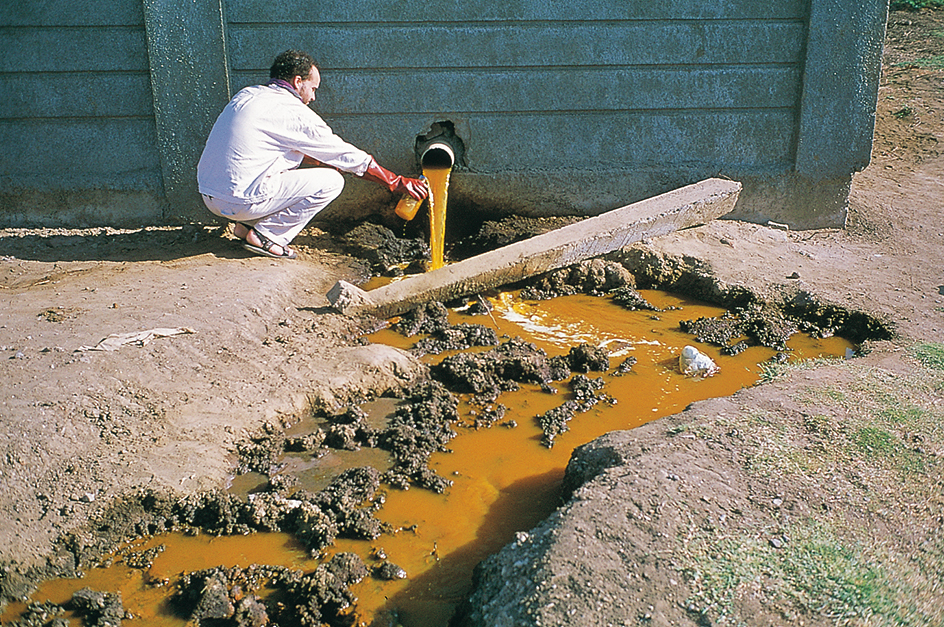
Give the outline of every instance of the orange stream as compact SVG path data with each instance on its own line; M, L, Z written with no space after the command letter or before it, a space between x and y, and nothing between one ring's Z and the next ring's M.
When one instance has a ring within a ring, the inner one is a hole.
M358 618L366 625L383 610L395 609L404 627L444 627L457 604L467 595L474 565L513 539L515 532L533 527L559 506L559 485L572 449L607 432L634 427L679 411L693 401L728 395L759 380L759 364L772 356L775 351L755 346L736 356L721 356L716 348L699 344L678 329L678 321L720 315L724 310L660 292L643 290L643 296L658 307L679 306L680 310L629 312L605 299L575 296L540 302L520 302L502 294L492 316L453 320L498 326L499 335L521 336L543 348L549 355L564 354L581 341L608 346L613 369L629 354L638 360L631 373L621 377L591 372L588 377L603 376L607 385L602 391L618 399L616 406L600 403L590 411L576 416L551 450L540 445L541 431L534 417L565 401L566 382L557 382L560 394L545 394L532 385L502 396L498 401L510 409L504 420L515 419L517 428L497 426L479 430L460 425L450 453L433 455L431 466L455 483L443 496L419 489L391 490L379 517L397 528L416 528L382 536L373 542L339 541L331 552L355 551L371 566L368 555L373 547L382 547L391 561L408 571L409 579L387 583L368 578L355 586ZM59 580L45 583L32 599L65 602L80 586L107 591L121 590L126 608L150 625L179 627L186 623L166 610L166 599L173 586L149 587L147 581L176 578L179 573L220 565L278 564L309 570L317 566L289 535L271 533L229 538L186 537L175 533L148 540L146 546L164 543L167 547L147 574L120 565L107 569L93 569L84 580ZM677 359L683 345L693 344L717 361L721 372L706 380L689 379L678 373ZM795 358L844 355L851 344L840 338L817 340L797 334L789 343ZM415 341L384 330L371 340L407 347ZM4 619L14 618L24 607L12 604ZM464 423L471 423L468 406L460 406Z
M431 260L430 269L434 270L444 266L444 243L448 189L451 167L435 167L425 166L422 173L428 180L433 200L430 204L430 240Z

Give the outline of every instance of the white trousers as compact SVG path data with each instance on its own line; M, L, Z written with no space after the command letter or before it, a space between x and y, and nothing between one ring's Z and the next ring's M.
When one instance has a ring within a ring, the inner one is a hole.
M340 194L344 185L343 176L336 170L329 168L306 168L285 171L270 177L266 189L272 193L268 199L254 203L236 203L202 195L204 202L208 209L216 215L232 221L244 223L281 246L286 246L297 236L310 220Z

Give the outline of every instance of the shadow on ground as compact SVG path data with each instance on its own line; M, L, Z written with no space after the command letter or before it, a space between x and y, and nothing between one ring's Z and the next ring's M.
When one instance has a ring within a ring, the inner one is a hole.
M411 576L409 585L391 598L375 619L372 625L384 625L387 618L396 618L398 624L406 626L421 624L445 624L468 595L474 567L481 561L515 539L515 533L531 529L551 514L559 505L562 474L559 470L523 479L502 490L498 499L491 507L480 528L502 530L488 537L480 537L447 555L430 557L437 562L428 572L415 577Z
M175 227L148 227L136 230L121 230L106 228L80 229L11 229L0 234L0 256L39 262L77 262L100 261L123 262L152 261L170 261L197 255L209 253L228 258L237 258L251 255L239 247L235 241L223 237L224 227L188 225Z

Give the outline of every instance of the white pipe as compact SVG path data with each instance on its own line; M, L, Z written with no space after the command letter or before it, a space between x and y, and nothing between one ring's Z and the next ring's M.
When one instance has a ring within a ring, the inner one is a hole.
M455 155L453 149L448 143L440 141L435 141L424 148L421 158L421 162L423 166L431 165L432 166L445 166L452 168L455 161Z

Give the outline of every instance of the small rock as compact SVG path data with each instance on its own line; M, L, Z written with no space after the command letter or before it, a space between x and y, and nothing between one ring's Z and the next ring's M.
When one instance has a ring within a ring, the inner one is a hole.
M383 580L406 579L407 575L406 571L398 566L385 560L382 564L374 568L373 573L374 577Z

